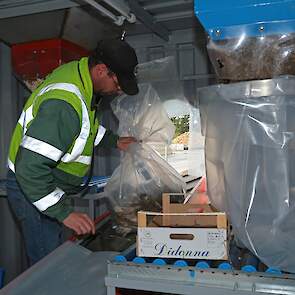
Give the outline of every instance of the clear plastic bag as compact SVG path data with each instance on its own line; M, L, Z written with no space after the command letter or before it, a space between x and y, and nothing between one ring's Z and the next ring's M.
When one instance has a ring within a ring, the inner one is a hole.
M217 85L199 89L200 108L202 131L205 136L206 169L208 193L212 204L219 209L228 213L236 238L263 262L270 267L276 267L287 272L295 272L295 150L295 76L283 76L275 79L243 82L224 85Z
M190 115L189 137L188 158L188 174L198 177L205 175L205 167L204 146L204 138L201 133L201 125L200 118L199 109L195 108L191 108Z
M245 31L240 30L240 36L234 38L222 40L217 40L209 39L207 46L208 54L219 79L223 80L240 81L272 78L279 75L295 75L295 33L282 33L271 35L264 35L262 32L260 36L254 36L248 33L245 26ZM232 29L228 28L228 30L234 31L234 26Z
M181 177L152 147L156 146L160 147L170 143L173 137L175 130L174 126L164 110L161 102L155 90L148 84L142 84L138 95L134 96L122 96L117 98L112 104L113 111L119 120L119 125L118 134L121 136L134 136L139 142L130 145L127 151L121 154L121 164L114 172L105 189L105 193L110 199L114 206L115 210L119 216L120 225L127 227L137 227L136 216L138 210L155 211L160 211L161 207L161 197L163 192L182 192L185 187L185 185Z
M149 83L155 89L159 96L162 102L175 99L187 101L184 93L182 81L180 81L176 63L175 58L171 56L166 57L139 64L138 69L137 77L138 83Z

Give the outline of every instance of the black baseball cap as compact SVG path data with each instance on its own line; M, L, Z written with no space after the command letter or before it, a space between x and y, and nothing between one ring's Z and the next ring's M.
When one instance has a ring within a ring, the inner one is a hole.
M119 39L108 39L99 41L95 53L96 57L108 67L111 71L115 73L118 79L119 84L121 88L126 94L130 95L134 95L138 93L138 87L136 78L135 74L135 70L138 63L137 57L135 51L126 41Z

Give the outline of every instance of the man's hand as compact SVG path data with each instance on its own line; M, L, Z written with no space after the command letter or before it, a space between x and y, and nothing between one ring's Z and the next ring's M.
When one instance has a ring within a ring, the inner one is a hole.
M87 234L90 233L95 234L95 227L94 223L87 214L72 212L65 220L64 218L63 224L69 228L75 231L77 235Z
M129 145L133 143L137 142L136 138L132 137L120 137L117 142L117 146L120 150L125 151L127 150Z

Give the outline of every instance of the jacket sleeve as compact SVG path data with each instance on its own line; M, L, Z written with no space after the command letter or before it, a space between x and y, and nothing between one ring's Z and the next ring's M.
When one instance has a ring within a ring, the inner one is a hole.
M65 192L56 185L52 172L55 167L62 156L69 148L80 131L80 122L78 114L71 105L64 101L55 99L51 99L42 103L35 118L25 134L16 158L15 169L16 177L19 184L25 195L39 211L62 222L73 210L65 197Z
M108 148L117 148L117 142L119 138L119 136L115 134L110 130L105 130L104 136L103 136L101 140L98 144L97 146L99 147Z
M117 142L119 138L119 136L111 131L110 129L107 129L100 125L97 132L95 140L95 147L102 148L117 148ZM97 113L97 118L100 123L102 120L103 115L103 111L102 110L98 110Z

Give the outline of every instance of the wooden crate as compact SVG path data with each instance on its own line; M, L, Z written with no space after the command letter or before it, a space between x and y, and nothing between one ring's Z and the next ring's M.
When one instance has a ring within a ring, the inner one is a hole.
M137 255L145 257L179 258L186 259L200 259L227 260L228 256L227 228L227 221L226 214L222 212L217 212L211 205L186 204L180 203L184 196L183 194L163 194L163 213L139 211L138 217ZM197 212L201 209L203 212Z
M166 214L163 218L163 226L180 227L178 226L193 227L206 227L227 228L227 215L223 212L218 212L212 205L208 204L189 204L191 203L182 204L185 198L185 194L177 193L172 194L170 193L164 193L162 197L162 203L163 213L200 213L195 215L172 215Z

